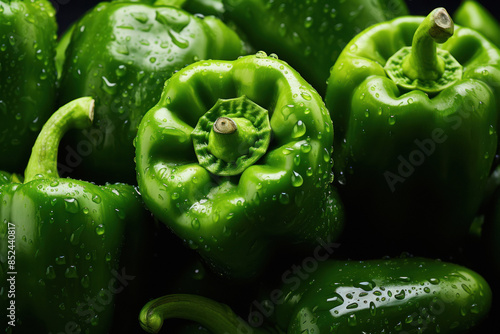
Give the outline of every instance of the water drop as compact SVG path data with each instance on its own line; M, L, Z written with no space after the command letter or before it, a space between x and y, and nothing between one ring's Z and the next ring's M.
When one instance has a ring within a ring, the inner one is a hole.
M294 110L293 110L295 106L293 105L286 105L281 108L281 114L282 114L285 121L288 120L289 116L293 113L294 113Z
M67 268L65 272L65 277L68 278L78 278L78 276L76 266L74 266L72 265Z
M74 198L66 198L68 199L64 199L65 210L70 213L78 213L79 211L79 205L78 201Z
M199 218L194 218L191 222L191 227L195 230L199 230L200 228L200 223L198 219Z
M369 291L373 290L376 285L374 282L368 281L361 281L363 282L359 282L353 286L360 288L365 291Z
M292 131L292 138L298 138L303 136L306 132L306 126L300 119L295 125Z
M348 305L347 304L346 309L354 309L358 307L358 304L356 303L352 303Z
M279 202L284 205L289 204L290 201L289 196L287 193L281 193L279 196Z
M305 153L309 153L311 151L312 147L309 143L306 143L302 144L300 148L301 150L301 152Z
M267 53L266 52L261 50L262 51L258 51L255 56L257 57L255 58L263 58L267 57Z
M351 314L350 316L349 314L348 322L349 326L353 327L357 326L357 319L355 314Z
M295 171L293 171L292 174L291 180L293 188L294 187L298 187L302 186L303 182L303 179L301 175Z
M130 52L127 46L125 45L118 45L116 48L116 52L118 52L120 54L125 55L129 55L130 53Z
M95 229L97 235L101 235L100 236L104 234L105 232L105 226L103 224L99 224Z
M301 158L300 160L300 155L298 154L294 157L293 161L295 166L299 166L300 164Z
M56 277L55 271L53 266L48 266L46 269L46 277L49 279L55 279Z
M436 278L430 278L429 281L431 284L436 285L440 283L440 280Z
M312 97L309 93L305 92L301 92L301 97L305 100L309 101L313 98Z
M373 316L377 315L376 314L376 307L374 302L372 300L369 305L370 313Z
M310 28L312 26L313 22L313 18L309 16L307 17L306 18L304 23L304 27L306 28Z
M119 77L121 77L125 75L126 73L126 66L124 65L119 65L116 70L116 75Z
M84 275L81 279L80 282L82 286L82 287L87 288L89 287L90 283L90 279L88 275Z
M324 162L329 162L331 158L331 156L329 150L326 148L324 148L323 151L323 158Z
M92 326L97 326L99 322L99 317L96 313L91 319L91 321L90 321Z
M396 299L401 300L405 298L405 290L402 290L394 296Z
M131 12L131 16L138 21L138 22L143 24L148 22L148 15L146 13L140 12Z
M481 310L478 304L472 304L470 310L471 313L474 314L479 314Z

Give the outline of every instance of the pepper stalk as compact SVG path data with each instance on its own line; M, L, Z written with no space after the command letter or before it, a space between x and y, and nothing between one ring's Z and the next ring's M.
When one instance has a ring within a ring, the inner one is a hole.
M421 23L414 34L411 47L404 47L394 54L387 62L385 66L385 70L388 76L401 88L408 91L417 89L433 95L438 93L454 84L462 78L462 66L448 51L437 48L437 44L443 44L454 35L454 24L452 19L444 7L440 7L433 10Z
M42 129L33 147L31 156L28 162L27 168L25 170L25 178L24 182L26 183L38 178L58 178L57 159L59 145L64 134L70 129L84 129L89 127L93 121L95 100L90 97L83 97L72 101L63 106L57 111L53 115L47 122Z
M139 316L140 325L146 331L150 333L158 333L161 329L165 320L170 319L177 318L194 321L200 324L211 332L219 334L242 334L246 333L259 334L285 334L278 329L260 328L252 327L242 319L235 314L227 305L221 304L215 301L201 296L185 294L174 294L164 296L153 300L147 303L142 309Z

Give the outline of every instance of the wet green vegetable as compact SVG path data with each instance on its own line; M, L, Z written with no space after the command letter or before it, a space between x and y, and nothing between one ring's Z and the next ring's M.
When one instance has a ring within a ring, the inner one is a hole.
M328 261L319 263L316 270L299 273L295 276L286 277L281 286L270 292L268 299L254 303L255 307L250 313L248 322L237 316L226 306L209 299L191 295L170 295L153 300L144 306L139 317L142 328L151 333L159 332L165 319L182 318L198 322L215 334L232 333L285 333L290 334L313 333L421 333L426 331L434 333L463 333L480 323L488 313L491 306L491 290L485 279L472 270L451 263L422 258L395 259L362 261Z
M54 9L50 1L43 0L29 1L0 1L0 170L18 173L22 173L31 153L31 149L42 126L52 113L55 105L56 93L56 72L54 59L55 53L57 26Z
M405 1L399 0L319 0L314 1L304 0L223 0L225 10L224 18L234 22L255 49L277 54L280 58L287 62L295 69L324 97L326 89L326 83L329 75L329 71L342 50L354 36L373 24L385 21L409 13Z
M95 120L92 127L86 131L69 133L69 141L63 143L61 162L67 174L101 183L106 182L119 182L136 183L133 140L136 135L138 126L144 114L158 102L164 83L174 72L195 61L209 58L220 59L234 59L245 53L243 44L238 35L217 18L195 16L174 7L151 5L135 2L102 2L75 23L71 39L65 53L65 59L61 81L60 96L61 103L83 96L93 96L96 100Z
M470 29L454 25L445 8L435 9L428 17L404 17L373 26L357 36L348 44L332 69L326 97L326 104L331 114L335 130L334 169L349 212L355 215L369 237L375 234L380 238L370 238L379 244L384 240L411 252L427 251L442 254L463 241L480 206L488 177L497 151L500 97L500 50L480 34ZM421 246L424 241L429 241L423 251Z
M112 324L116 295L124 292L136 277L138 265L136 261L127 261L132 256L141 256L143 248L147 247L146 230L146 214L140 196L134 187L124 184L109 184L102 186L83 181L59 177L57 169L57 152L60 139L69 128L83 129L90 126L93 115L94 100L86 97L72 101L55 112L43 127L34 145L32 154L25 172L24 183L12 177L0 181L0 291L0 304L7 312L2 315L1 330L22 328L23 332L58 333L68 331L104 333L109 331ZM134 305L130 302L126 307L134 309Z
M317 246L317 240L333 241L339 236L343 226L343 206L332 186L331 155L333 132L329 115L320 96L298 73L285 63L262 53L232 61L200 61L185 68L171 77L166 84L159 103L148 112L141 121L136 142L136 157L139 188L147 207L191 248L196 249L217 272L238 279L251 279L259 275L272 254L283 247L311 249Z

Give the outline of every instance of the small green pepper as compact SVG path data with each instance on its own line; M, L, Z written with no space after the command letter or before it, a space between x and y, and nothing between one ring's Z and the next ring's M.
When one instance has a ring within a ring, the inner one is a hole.
M144 245L146 211L135 187L124 184L99 186L87 182L59 177L57 169L57 154L59 143L65 132L72 128L83 129L90 126L93 115L93 99L85 97L70 102L54 113L43 127L35 143L22 183L11 177L0 181L0 280L0 300L3 310L8 310L7 316L2 316L2 330L12 329L24 332L57 333L70 331L79 332L105 333L109 331L115 307L115 296L119 294L125 295L128 287L137 276L137 262L127 262L125 256L139 256ZM127 303L127 308L136 309L134 305Z
M312 272L303 271L294 276L286 277L279 288L270 291L268 299L254 302L247 323L240 318L228 307L206 298L190 295L168 295L151 301L144 306L139 316L139 320L143 329L151 333L158 333L165 319L180 318L198 322L215 334L236 333L273 334L330 333L355 334L362 333L463 333L473 328L485 318L490 310L492 297L489 285L479 274L467 268L455 264L423 258L401 258L396 259L361 261L327 261L319 263L317 269Z
M68 150L61 155L61 165L73 176L99 182L125 182L136 183L133 142L140 121L145 113L158 102L164 83L173 73L198 60L211 58L232 60L245 53L243 43L238 36L221 21L214 17L195 16L173 7L151 5L135 2L115 2L101 2L73 25L73 32L65 53L60 92L61 104L81 96L93 96L96 100L95 122L90 130L68 133L68 141L63 143L63 148Z
M384 245L383 240L390 240L390 244L404 246L407 251L420 251L422 242L427 242L428 251L446 251L463 241L480 206L497 147L500 104L500 50L478 33L470 29L456 26L444 8L433 10L427 17L404 17L373 26L357 36L348 44L332 68L326 98L326 104L332 117L335 130L334 168L349 213L362 216L361 227L377 245Z
M216 271L231 277L250 279L258 275L273 251L282 247L316 245L317 239L334 240L340 233L343 223L343 207L335 190L331 188L333 130L329 114L320 96L293 68L279 60L259 53L232 61L200 61L185 68L173 75L167 82L159 103L146 114L141 122L136 141L136 156L139 187L146 205L157 218L164 223L192 248L197 250Z
M0 4L0 150L0 170L5 170L10 172L21 173L28 160L37 135L42 126L52 113L56 97L56 72L54 59L55 53L57 26L54 9L50 1L42 0L23 1L17 0L6 1L2 0Z

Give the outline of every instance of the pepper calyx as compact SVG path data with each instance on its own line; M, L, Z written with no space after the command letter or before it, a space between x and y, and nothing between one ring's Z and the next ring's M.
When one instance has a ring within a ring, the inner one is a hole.
M245 96L225 100L219 99L215 105L201 117L191 135L194 148L199 164L215 175L224 176L231 176L240 174L246 169L258 161L267 151L271 137L271 128L269 120L268 111L256 104Z
M393 80L398 86L404 90L420 90L430 94L436 94L455 83L462 78L463 69L461 64L447 51L442 49L437 49L436 43L442 44L448 40L454 33L454 26L453 21L448 13L444 8L440 7L432 11L422 22L414 34L411 47L403 47L391 57L387 61L384 68L389 78Z

